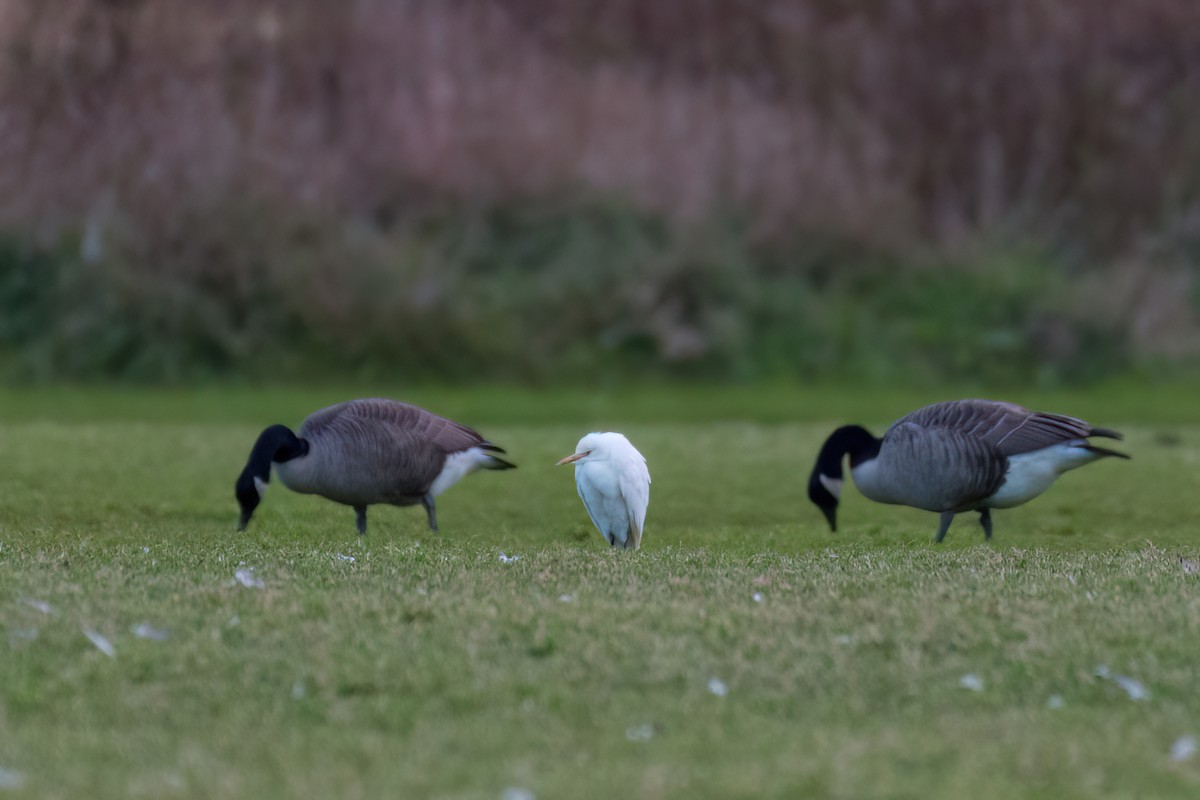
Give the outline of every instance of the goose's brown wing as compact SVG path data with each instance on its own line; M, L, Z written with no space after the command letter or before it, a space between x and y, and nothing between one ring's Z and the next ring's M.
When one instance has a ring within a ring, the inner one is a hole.
M342 403L314 412L304 423L299 433L304 439L336 439L337 447L333 451L347 470L371 473L360 477L364 482L384 484L405 495L423 495L444 468L447 456L474 447L497 452L504 452L485 440L473 429L413 405L385 399L360 399Z
M313 413L305 422L302 431L318 436L325 429L340 428L347 430L387 430L390 435L416 438L428 442L447 455L474 447L503 454L504 450L486 441L479 433L467 426L435 414L417 406L386 399L371 398L348 401Z
M959 434L986 442L1003 455L1008 456L1029 452L1065 442L1096 436L1121 438L1117 432L1101 428L1095 428L1085 421L1070 416L1031 411L1013 403L985 400L960 400L934 404L917 410L897 421L892 428L904 424L913 424L924 428L954 430Z

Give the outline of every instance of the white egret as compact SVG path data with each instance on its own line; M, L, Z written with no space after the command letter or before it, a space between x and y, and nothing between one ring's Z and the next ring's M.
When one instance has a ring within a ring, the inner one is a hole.
M586 435L579 442L573 454L558 461L557 465L574 464L577 490L591 519L610 546L631 549L639 549L649 500L650 477L645 459L623 434L613 432L594 432Z

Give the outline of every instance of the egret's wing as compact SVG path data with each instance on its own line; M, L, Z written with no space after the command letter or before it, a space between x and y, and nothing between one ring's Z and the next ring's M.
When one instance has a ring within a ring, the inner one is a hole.
M577 491L595 527L607 538L607 533L602 518L597 514L603 506L603 499L596 487L581 470L576 469L576 481Z
M576 482L577 490L594 524L606 541L611 544L619 542L623 546L627 546L630 525L621 491L617 470L612 462L586 463L576 467Z
M648 505L651 479L645 459L635 449L621 465L618 483L620 492L624 502L630 529L629 533L633 549L639 549Z

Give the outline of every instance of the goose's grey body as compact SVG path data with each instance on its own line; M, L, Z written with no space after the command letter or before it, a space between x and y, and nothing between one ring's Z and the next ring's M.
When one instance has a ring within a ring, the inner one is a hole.
M366 531L366 506L383 503L402 506L424 504L431 529L437 530L434 499L468 473L481 469L509 469L515 466L493 454L505 451L489 442L471 428L412 405L385 399L362 399L341 403L310 414L294 435L281 425L264 430L238 483L238 496L243 506L243 528L257 504L244 490L252 484L259 500L266 488L271 464L285 486L299 493L314 494L356 508L360 534Z
M956 512L979 510L986 535L991 535L990 509L1017 506L1044 492L1062 473L1107 456L1128 456L1090 444L1088 436L1121 438L1116 431L1095 427L1075 417L1031 411L1012 403L984 400L960 400L940 403L921 408L896 421L878 441L858 425L837 430L825 444L810 482L810 496L826 513L832 526L840 487L842 456L850 455L852 479L863 495L877 502L906 505L942 514L937 537L941 542Z

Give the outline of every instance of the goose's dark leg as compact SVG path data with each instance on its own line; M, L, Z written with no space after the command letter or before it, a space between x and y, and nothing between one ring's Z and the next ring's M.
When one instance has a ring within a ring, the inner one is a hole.
M366 516L367 506L355 506L356 518L356 523L357 529L360 535L365 535L367 531L367 525Z
M939 525L935 539L936 543L941 543L945 537L948 530L955 515L954 511L946 511L941 513Z
M429 528L436 533L438 530L435 505L433 496L427 493L422 499L422 503L426 510L428 515Z
M990 508L985 508L979 509L980 517L980 523L983 528L985 535L985 539L990 540L992 537L992 522L990 512Z

